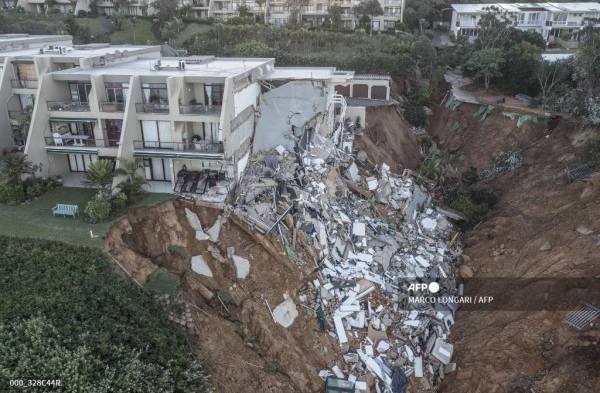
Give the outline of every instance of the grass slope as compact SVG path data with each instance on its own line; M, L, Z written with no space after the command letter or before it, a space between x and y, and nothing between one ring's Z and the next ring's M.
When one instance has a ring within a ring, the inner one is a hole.
M187 393L211 391L204 373L191 354L183 332L165 318L163 313L148 294L129 282L119 279L110 272L108 259L98 250L71 246L62 243L28 239L17 239L0 236L0 309L0 382L15 378L44 378L61 379L62 386L51 391L66 392L162 392Z

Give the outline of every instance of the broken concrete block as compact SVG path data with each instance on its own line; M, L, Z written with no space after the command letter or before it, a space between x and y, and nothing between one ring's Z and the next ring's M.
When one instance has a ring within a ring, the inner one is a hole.
M282 145L279 145L275 147L275 149L279 155L284 155L288 152L287 151Z
M375 190L378 186L378 182L377 178L373 177L367 177L366 180L367 184L367 188L371 191Z
M337 336L341 346L343 346L348 343L348 339L346 334L342 320L342 317L338 315L333 318Z
M345 375L337 365L336 365L331 368L331 369L336 377L341 379L345 379Z
M576 231L581 234L584 235L589 235L593 233L594 231L587 227L582 225L582 226L577 227Z
M423 360L421 356L418 356L414 358L414 374L416 378L423 378L424 374L423 373Z
M185 208L185 212L186 218L191 227L195 230L198 230L202 231L203 229L200 221L196 213L195 213L187 208Z
M358 222L354 222L353 224L352 231L353 235L362 237L366 236L366 224L364 223Z
M421 220L421 225L425 230L430 231L434 230L437 226L437 222L435 219L428 217L425 218Z
M236 272L236 277L240 279L243 279L247 277L249 273L250 268L250 264L249 260L243 257L235 255L232 255L232 261L234 265Z
M433 349L431 354L441 362L446 365L449 364L452 357L453 351L453 345L446 342L442 338L437 338Z
M277 323L286 328L292 325L295 319L299 315L295 304L291 298L287 297L284 301L277 306L273 311L273 318Z
M384 353L388 351L390 347L390 345L388 341L384 340L380 340L376 348L379 353Z
M346 172L347 173L349 178L352 182L357 183L359 182L361 177L360 177L357 165L353 162L352 163L347 169Z
M219 215L212 226L206 231L211 241L216 242L214 243L218 242L221 228L222 224L222 217Z
M201 255L196 255L198 256L193 256L191 259L191 263L192 269L195 273L209 277L213 277L212 271L211 271L210 267Z

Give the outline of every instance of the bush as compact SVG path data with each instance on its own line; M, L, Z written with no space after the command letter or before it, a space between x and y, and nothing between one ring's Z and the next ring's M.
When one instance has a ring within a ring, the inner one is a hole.
M587 140L584 146L584 156L585 160L593 164L597 164L600 163L600 134L596 133Z
M187 258L188 254L185 248L181 246L172 244L167 247L168 252L172 254L180 256L182 258Z
M111 200L110 196L105 193L99 192L101 193L96 194L93 199L88 202L85 208L85 213L90 219L94 223L102 222L106 220L110 215L111 211Z
M126 208L128 202L128 198L126 194L124 192L120 192L113 196L111 200L111 210L114 211L118 211L122 210Z
M407 121L412 125L418 127L422 127L426 125L427 118L425 110L423 106L417 102L413 101L409 101L406 105L404 111L404 116Z
M23 184L19 183L7 183L0 187L0 203L11 205L21 204L27 200L27 195L24 189Z

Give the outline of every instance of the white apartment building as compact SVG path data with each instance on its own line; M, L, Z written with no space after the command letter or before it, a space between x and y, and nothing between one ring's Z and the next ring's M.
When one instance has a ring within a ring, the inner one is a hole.
M127 60L141 56L158 58L160 54L160 46L141 46L94 44L72 46L72 36L33 36L25 34L0 35L0 151L24 150L32 115L40 92L40 82L45 74L75 67L92 68L105 64ZM86 96L82 95L79 101L80 105L86 105Z
M283 25L289 22L293 12L287 0L266 0L260 3L253 0L173 0L174 7L190 7L190 16L200 19L214 18L220 20L226 20L239 15L239 7L245 7L249 13L263 17L266 22L275 25ZM15 5L22 7L27 11L38 13L48 13L48 7L52 7L59 12L76 14L80 11L90 11L90 6L94 4L99 15L114 15L117 11L117 3L113 0L86 0L55 0L50 6L47 0L4 0L6 8L11 8ZM323 23L328 16L328 8L333 5L341 6L343 12L342 17L342 24L345 29L354 29L358 24L358 20L352 9L359 4L361 0L309 0L306 5L301 6L297 11L302 21L316 27ZM378 0L385 14L373 18L372 23L373 29L377 31L394 29L396 23L403 20L403 12L405 5L405 0ZM127 2L119 12L132 16L146 16L155 14L152 4L152 0L132 0Z
M572 3L496 3L474 4L452 4L453 13L451 23L451 31L457 36L466 36L473 38L478 35L479 21L482 15L491 12L510 19L515 27L522 30L534 31L540 33L549 44L555 40L574 41L578 40L578 32L588 23L599 25L598 20L600 16L600 3L594 2L574 2Z

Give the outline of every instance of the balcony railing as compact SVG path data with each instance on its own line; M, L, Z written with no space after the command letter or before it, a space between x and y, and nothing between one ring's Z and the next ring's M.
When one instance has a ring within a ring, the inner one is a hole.
M13 88L21 88L32 89L36 89L38 85L38 81L36 80L16 79L11 79L11 84Z
M103 112L107 112L111 113L118 112L124 112L125 108L125 103L121 102L102 102L101 104L101 108Z
M221 110L221 106L209 106L198 104L194 105L179 105L180 114L188 115L201 114L218 114Z
M19 121L17 120L23 120L29 117L30 119L31 115L31 112L27 112L16 110L18 111L10 111L9 109L8 113L10 121L11 120Z
M81 112L85 112L90 111L90 107L89 103L85 102L69 101L48 101L47 106L49 111L60 111Z
M163 104L149 103L137 103L136 105L136 109L137 113L151 113L168 114L169 112L169 104L167 103Z
M86 135L63 135L61 136L48 136L44 137L46 146L59 147L68 147L66 148L75 147L117 147L119 144L119 140L107 139L97 139L91 138Z
M134 142L134 149L141 150L169 150L204 153L211 153L218 154L224 152L223 143L213 143L201 141L197 142L171 142L149 141L142 141L138 140Z

